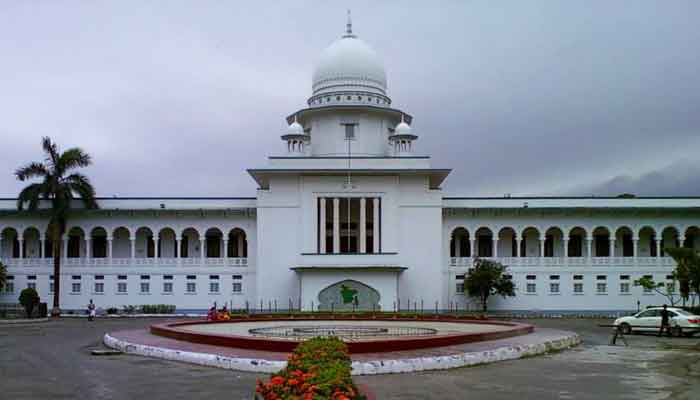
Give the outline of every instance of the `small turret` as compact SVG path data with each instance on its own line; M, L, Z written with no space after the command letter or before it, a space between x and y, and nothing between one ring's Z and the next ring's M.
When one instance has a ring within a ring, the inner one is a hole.
M288 133L281 136L281 139L287 142L287 153L291 156L306 156L306 150L310 142L310 136L305 133L302 125L297 121L295 116L295 120L288 126Z
M412 129L404 120L402 115L402 120L395 128L392 135L389 138L389 142L394 156L409 156L413 155L413 149L412 142L419 137L411 133Z

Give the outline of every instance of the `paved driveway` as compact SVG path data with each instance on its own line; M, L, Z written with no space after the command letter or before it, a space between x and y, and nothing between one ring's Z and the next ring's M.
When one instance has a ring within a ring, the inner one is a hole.
M583 399L696 399L700 382L700 339L671 339L652 336L631 336L629 348L607 346L609 330L595 327L601 321L585 320L527 320L537 325L579 332L585 344L576 349L552 355L455 370L412 374L361 377L355 378L371 386L382 399ZM155 321L139 319L99 320L91 323L82 319L64 319L39 325L25 326L0 326L0 399L231 399L250 399L256 378L261 375L194 366L127 355L104 357L90 356L89 350L99 346L104 332L142 327Z

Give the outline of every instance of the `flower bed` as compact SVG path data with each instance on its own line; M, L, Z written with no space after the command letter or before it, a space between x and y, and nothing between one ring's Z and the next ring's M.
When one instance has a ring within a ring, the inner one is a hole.
M266 400L326 400L362 400L367 398L359 393L351 377L351 361L345 344L339 339L335 337L327 338L314 338L300 343L289 357L287 367L281 371L272 375L270 381L266 383L258 379L256 390L258 396Z

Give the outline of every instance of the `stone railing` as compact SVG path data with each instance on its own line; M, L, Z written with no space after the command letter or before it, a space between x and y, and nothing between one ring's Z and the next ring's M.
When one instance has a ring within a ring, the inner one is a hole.
M65 258L61 260L61 267L86 267L135 266L155 267L164 266L201 266L242 267L248 266L248 258L239 257L219 258L208 258L193 257L189 258L81 258ZM53 258L2 258L0 262L9 267L53 267Z
M632 266L655 267L674 267L677 263L670 257L593 257L591 258L583 257L497 257L483 257L487 259L496 261L507 266L520 267L524 267L531 266L535 267L550 266L589 266L593 267L600 266ZM448 262L451 267L471 267L473 264L473 258L469 257L451 257Z

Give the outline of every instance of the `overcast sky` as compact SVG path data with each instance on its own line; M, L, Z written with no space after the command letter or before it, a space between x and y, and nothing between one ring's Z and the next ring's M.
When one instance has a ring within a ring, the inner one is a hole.
M524 1L384 2L370 1L220 2L187 1L37 2L5 0L0 3L0 196L14 197L22 186L12 173L19 165L41 158L40 138L48 134L64 147L81 146L94 157L94 165L87 170L101 196L254 196L256 186L244 169L264 166L267 156L283 153L284 116L304 107L310 93L312 66L323 49L343 33L346 9L352 8L354 31L380 54L386 66L393 105L413 115L419 152L433 156L433 166L454 169L444 186L445 195L608 195L628 192L644 195L700 195L700 1Z

